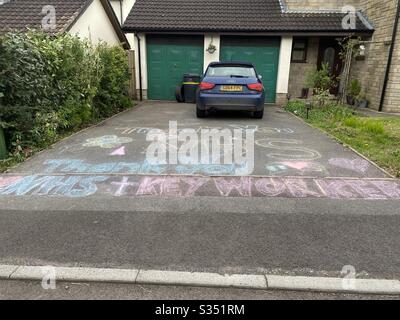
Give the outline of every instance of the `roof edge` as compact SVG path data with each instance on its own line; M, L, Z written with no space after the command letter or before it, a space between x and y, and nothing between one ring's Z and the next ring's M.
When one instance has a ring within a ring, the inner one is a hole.
M70 31L71 29L83 14L92 3L95 0L87 0L85 4L76 12L74 14L66 25L58 32L59 34Z
M370 30L375 30L375 29L372 23L368 18L366 15L364 15L363 11L359 10L356 12L357 16L362 23Z
M99 0L106 13L106 14L110 21L124 49L129 50L131 47L122 29L117 17L108 0ZM88 0L85 4L80 10L80 11L76 13L71 22L60 31L60 33L67 32L71 30L71 29L79 19L95 0Z
M293 30L287 29L289 30L241 30L233 29L235 30L225 29L189 29L185 30L179 29L171 29L149 28L141 28L123 27L123 31L126 33L172 33L185 34L189 33L193 34L195 33L199 34L210 33L219 33L240 34L247 33L256 35L259 34L269 34L278 35L285 34L283 35L292 34L296 35L299 34L322 35L326 34L345 35L371 35L374 31L374 29L362 30L320 30L303 30L299 29Z
M100 0L100 1L104 8L106 12L106 13L110 20L124 48L124 49L128 50L132 48L131 47L127 38L125 34L122 29L122 27L111 5L108 0Z

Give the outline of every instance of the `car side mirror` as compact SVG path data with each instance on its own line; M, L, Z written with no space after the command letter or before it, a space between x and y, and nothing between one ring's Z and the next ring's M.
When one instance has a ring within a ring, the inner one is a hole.
M263 77L262 76L262 75L258 75L258 77L261 81Z

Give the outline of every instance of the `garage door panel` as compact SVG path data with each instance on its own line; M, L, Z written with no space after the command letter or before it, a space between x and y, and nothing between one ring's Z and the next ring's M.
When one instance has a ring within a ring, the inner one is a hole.
M183 74L188 73L196 73L201 74L203 71L203 64L204 56L203 52L204 44L204 38L197 36L186 37L166 35L167 36L148 36L147 47L148 45L148 71L148 93L149 99L164 100L175 100L175 89L177 85L181 83Z
M280 38L252 37L233 37L227 36L221 38L221 61L245 61L252 62L255 66L259 74L263 75L263 82L267 92L266 97L266 102L275 102L279 56Z

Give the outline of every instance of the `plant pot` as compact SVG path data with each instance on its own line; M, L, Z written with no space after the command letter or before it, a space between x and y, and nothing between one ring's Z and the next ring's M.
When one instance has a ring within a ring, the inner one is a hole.
M304 99L308 99L309 93L309 89L307 88L303 88L301 91L301 97L299 98Z
M349 105L354 106L355 104L355 98L349 95L347 95L347 102Z
M368 100L362 100L358 103L358 107L361 108L368 108L369 102Z

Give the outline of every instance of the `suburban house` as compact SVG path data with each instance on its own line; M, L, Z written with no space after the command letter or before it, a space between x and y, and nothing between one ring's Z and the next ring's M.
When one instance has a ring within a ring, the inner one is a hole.
M351 70L351 77L360 80L367 93L371 108L387 111L400 111L400 51L398 46L391 45L398 0L377 1L373 0L223 0L216 1L205 0L136 0L130 13L123 24L123 29L133 45L136 57L137 89L141 97L156 100L173 100L175 87L184 73L193 73L202 74L210 62L225 60L244 60L253 62L262 76L267 92L267 102L282 104L289 97L304 97L306 75L311 70L318 68L324 63L329 63L332 75L340 76L343 69L343 62L340 56L342 49L338 42L350 36L357 37L367 41L364 59L355 61ZM342 10L343 6L353 5L355 10ZM389 54L392 60L391 67L386 73ZM381 94L385 86L385 95ZM354 24L348 25L349 20ZM387 82L384 86L385 77Z
M120 23L111 5L108 0L0 0L0 32L4 32L12 30L24 31L28 29L42 29L53 34L57 34L67 32L73 35L88 39L94 44L103 41L113 45L121 44L127 49L131 48L125 35L122 31Z

